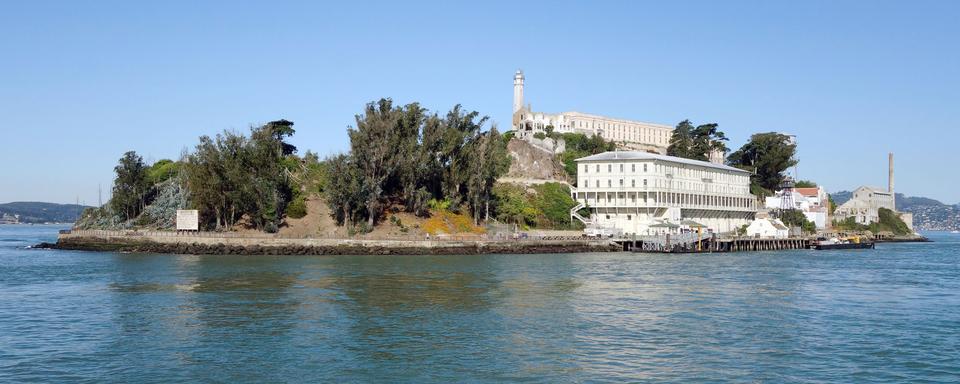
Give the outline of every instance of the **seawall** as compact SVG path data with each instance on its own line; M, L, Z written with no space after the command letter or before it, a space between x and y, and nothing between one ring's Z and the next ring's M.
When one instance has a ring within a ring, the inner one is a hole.
M377 255L502 254L605 252L619 251L620 247L610 241L590 239L527 239L517 240L509 239L497 240L475 239L384 239L286 238L260 234L247 236L234 234L224 235L211 234L197 235L181 235L171 232L153 232L145 233L129 231L63 231L53 248L72 250L135 252L150 253L248 255Z

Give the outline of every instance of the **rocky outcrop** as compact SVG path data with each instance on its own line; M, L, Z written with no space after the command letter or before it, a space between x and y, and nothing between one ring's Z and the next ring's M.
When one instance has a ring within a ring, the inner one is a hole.
M537 147L521 139L513 138L508 143L507 148L512 160L509 170L506 177L516 179L554 180L561 181L566 181L566 174L561 163L554 154Z

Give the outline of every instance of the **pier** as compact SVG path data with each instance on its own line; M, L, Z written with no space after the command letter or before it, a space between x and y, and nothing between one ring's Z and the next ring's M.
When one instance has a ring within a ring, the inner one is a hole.
M763 238L722 238L715 236L706 237L693 233L686 234L651 236L638 236L634 238L622 238L613 240L624 251L659 253L703 253L726 252L761 251L789 250L802 249L810 249L811 243L810 238L787 238L783 239Z

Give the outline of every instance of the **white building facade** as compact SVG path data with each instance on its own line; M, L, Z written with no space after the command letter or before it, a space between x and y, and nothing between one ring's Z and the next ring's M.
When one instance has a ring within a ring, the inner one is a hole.
M789 229L779 219L765 218L758 218L749 224L745 231L746 237L763 238L784 239L789 237Z
M514 92L512 126L517 136L522 138L534 135L539 132L546 132L548 126L552 126L555 132L564 133L581 133L589 136L596 135L619 144L622 148L665 154L674 127L666 125L619 119L577 112L566 112L553 114L533 111L532 106L523 104L525 78L522 71L517 70L514 79Z
M731 232L753 221L757 210L756 198L750 192L750 174L746 171L720 164L637 151L608 152L577 159L578 173L577 187L571 190L573 197L579 204L575 210L587 207L590 213L588 218L572 214L589 225L616 229L625 234L649 235L659 233L656 228L675 225L682 228L685 221L698 223L717 233Z
M773 210L783 208L785 198L792 208L801 211L807 219L815 224L817 229L826 229L830 225L829 210L829 197L827 192L823 187L798 188L794 188L790 190L791 196L787 197L784 190L777 191L775 196L765 198L765 208Z

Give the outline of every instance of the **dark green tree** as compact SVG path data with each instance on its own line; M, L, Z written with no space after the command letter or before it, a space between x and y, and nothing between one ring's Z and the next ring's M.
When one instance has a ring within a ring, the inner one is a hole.
M707 161L711 153L717 151L725 153L728 149L724 143L728 140L723 132L718 130L718 124L714 123L700 125L695 127L689 120L684 120L677 125L672 134L667 151L668 155L703 161Z
M751 172L751 190L755 195L768 196L779 187L785 178L784 171L798 163L794 158L796 146L791 144L788 136L775 132L752 134L750 141L745 144L738 150L730 154L727 159L728 164Z
M123 155L115 169L115 176L110 203L114 211L122 216L126 221L137 217L146 205L150 186L147 173L148 168L141 157L135 151L128 151Z

